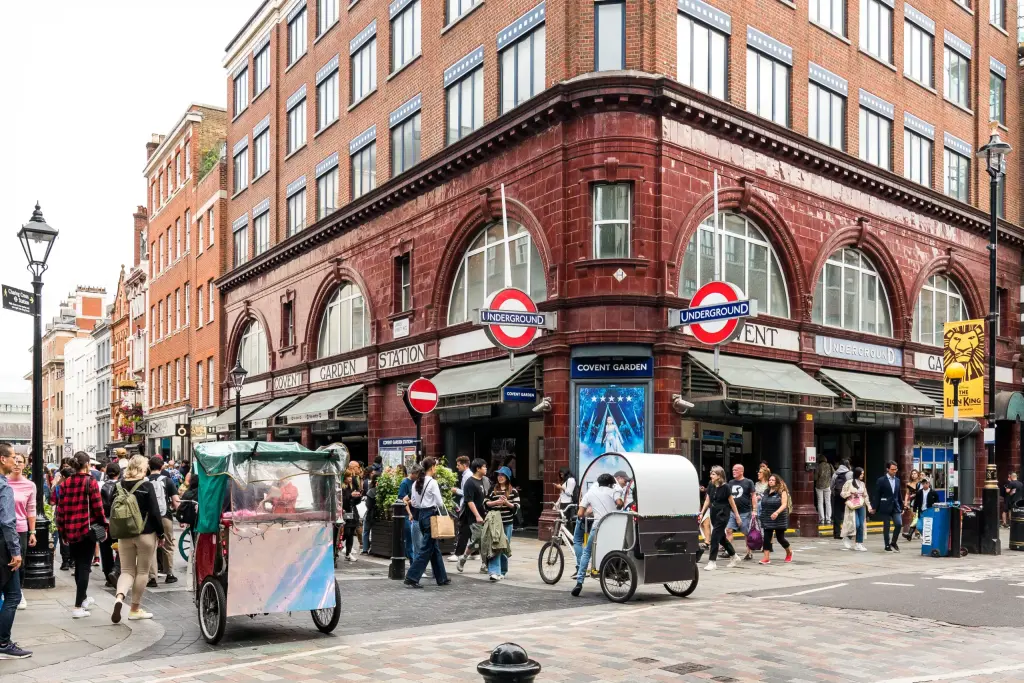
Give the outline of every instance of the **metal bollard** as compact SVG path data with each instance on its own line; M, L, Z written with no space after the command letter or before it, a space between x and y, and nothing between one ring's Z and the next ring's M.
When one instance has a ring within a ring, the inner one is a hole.
M488 660L478 663L477 670L483 677L484 683L532 683L540 672L542 667L539 663L529 658L525 649L515 643L504 643L494 648Z
M389 578L395 580L404 580L406 573L406 559L404 545L404 532L407 519L407 511L403 502L396 502L393 506L392 531L392 555L389 567Z

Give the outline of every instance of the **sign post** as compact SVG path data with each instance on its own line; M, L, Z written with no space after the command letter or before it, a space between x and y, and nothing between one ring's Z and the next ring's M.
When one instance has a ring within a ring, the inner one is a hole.
M5 285L0 285L2 288L2 302L3 308L24 314L33 315L36 307L34 294L30 292Z
M431 413L436 407L439 400L438 389L429 379L421 377L412 382L404 393L403 400L416 426L416 438L417 462L421 460L425 455L422 445L421 430L422 415Z
M742 331L745 319L757 316L757 301L746 299L738 286L722 281L712 281L699 288L691 299L691 307L686 309L669 309L669 329L688 327L690 332L698 341L714 347L714 372L718 374L719 347L737 338Z

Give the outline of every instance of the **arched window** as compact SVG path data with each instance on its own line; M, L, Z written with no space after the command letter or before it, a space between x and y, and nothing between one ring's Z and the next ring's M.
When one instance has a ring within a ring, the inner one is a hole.
M238 358L250 377L264 373L269 370L269 361L266 335L259 321L254 320L249 322L241 337L238 350Z
M739 214L720 211L718 249L714 235L714 215L710 216L701 224L689 243L685 253L679 295L684 298L692 297L699 287L715 279L715 258L719 259L719 278L740 287L748 298L757 300L759 313L789 318L789 302L786 284L778 257L762 231L752 222Z
M346 283L338 288L328 303L321 320L318 348L318 358L324 358L364 347L369 341L369 320L363 295L359 287L351 283Z
M892 336L892 322L888 299L884 286L875 268L868 258L855 248L844 248L832 254L826 263L816 286L813 303L812 318L814 322L823 325L885 336Z
M484 307L493 295L507 286L515 287L528 293L534 301L543 301L547 297L545 277L538 251L528 231L520 224L509 220L507 232L501 222L490 225L480 231L472 241L461 261L450 298L447 324L452 325L470 320L474 310Z
M912 339L920 343L941 346L943 342L944 323L958 321L967 319L968 315L964 299L956 285L947 276L936 274L929 278L919 294L913 316Z

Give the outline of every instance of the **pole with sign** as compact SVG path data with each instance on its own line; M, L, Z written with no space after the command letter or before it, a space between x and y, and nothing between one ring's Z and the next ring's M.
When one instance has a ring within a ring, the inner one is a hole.
M413 381L404 393L403 399L408 411L414 422L416 430L417 463L425 457L425 452L422 445L421 428L422 416L431 412L437 407L439 396L437 388L429 379L421 377Z
M2 304L4 309L10 310L29 315L34 315L36 307L35 304L35 296L33 293L6 285L0 285L2 289Z
M714 373L718 373L718 352L720 345L726 344L738 337L742 330L745 319L757 316L757 301L745 298L740 288L731 283L720 281L712 281L698 289L691 299L691 307L686 309L669 309L669 329L687 327L695 338L702 343L713 346L715 350Z

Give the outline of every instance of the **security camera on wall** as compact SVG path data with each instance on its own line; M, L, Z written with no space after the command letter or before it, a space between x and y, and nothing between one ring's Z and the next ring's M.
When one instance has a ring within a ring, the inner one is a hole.
M550 397L545 396L537 405L532 408L532 411L536 413L549 413L552 409L552 402Z
M686 413L685 412L689 409L694 407L694 404L684 399L678 394L672 395L672 406L675 411L681 415Z

